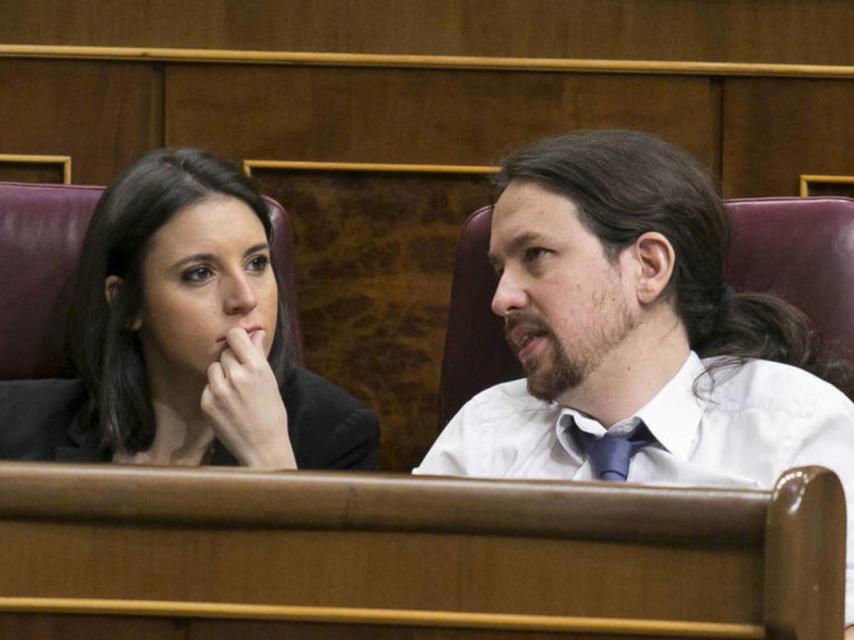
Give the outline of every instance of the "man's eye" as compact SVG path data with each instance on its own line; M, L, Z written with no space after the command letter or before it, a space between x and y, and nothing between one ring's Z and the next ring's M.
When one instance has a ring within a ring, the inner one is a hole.
M197 266L182 273L182 280L191 283L199 283L204 282L210 278L213 272L206 266Z
M268 265L270 261L268 256L264 255L258 255L251 258L246 268L250 271L259 272L264 272Z

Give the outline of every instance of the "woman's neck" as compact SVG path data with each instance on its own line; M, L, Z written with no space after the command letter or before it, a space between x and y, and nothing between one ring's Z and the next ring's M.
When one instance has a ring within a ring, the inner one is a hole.
M113 460L117 462L171 466L197 466L208 461L214 438L214 434L200 407L201 395L204 387L203 383L190 384L158 381L149 376L149 387L155 423L155 435L153 443L148 450L129 455L116 455Z

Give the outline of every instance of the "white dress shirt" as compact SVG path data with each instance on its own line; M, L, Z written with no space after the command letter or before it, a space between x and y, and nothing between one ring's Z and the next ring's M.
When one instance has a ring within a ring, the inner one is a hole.
M836 388L799 368L763 360L752 360L703 374L713 359L703 361L692 351L682 368L649 403L632 416L611 427L611 432L632 431L640 418L658 441L635 454L629 470L628 483L755 488L771 489L783 471L796 466L821 465L834 471L842 481L846 496L849 532L854 529L854 404ZM468 402L449 423L414 473L492 478L594 480L591 468L565 426L564 415L571 414L580 429L601 436L607 431L599 422L577 411L530 396L524 379L501 384L485 390ZM847 540L846 603L846 625L854 624L854 534Z

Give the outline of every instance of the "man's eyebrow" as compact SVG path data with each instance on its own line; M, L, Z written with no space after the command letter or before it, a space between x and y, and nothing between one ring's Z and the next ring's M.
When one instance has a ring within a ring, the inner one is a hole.
M529 231L513 238L508 244L503 254L507 256L513 256L531 244L545 243L550 241L547 235L537 232ZM494 252L489 252L487 256L490 263L496 269L502 265L503 261Z
M506 247L505 255L514 255L531 244L544 243L549 241L548 236L538 232L528 231L513 238ZM494 254L489 253L490 261L495 258Z

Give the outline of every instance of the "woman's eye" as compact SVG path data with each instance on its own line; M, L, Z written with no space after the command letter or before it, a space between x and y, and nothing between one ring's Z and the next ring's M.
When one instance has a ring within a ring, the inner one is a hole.
M213 272L206 266L197 266L182 273L182 280L191 283L199 283L204 282L210 278Z
M549 251L545 249L540 247L530 247L525 250L525 262L534 262Z
M270 261L268 256L264 255L260 255L252 258L250 260L247 267L249 271L262 272L266 269Z

